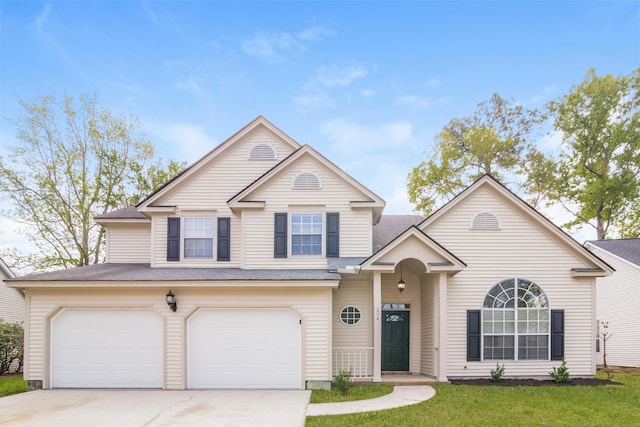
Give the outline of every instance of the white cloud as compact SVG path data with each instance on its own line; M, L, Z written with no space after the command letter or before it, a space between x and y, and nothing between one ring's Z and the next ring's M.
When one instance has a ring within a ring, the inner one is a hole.
M428 80L427 80L425 84L426 88L431 89L435 89L441 86L442 85L442 81L438 79L433 78Z
M344 66L334 65L329 67L321 68L317 73L316 80L322 85L326 87L331 87L338 86L342 87L350 84L356 80L364 77L367 75L367 71L361 66L352 65Z
M383 124L373 127L369 127L359 124L350 122L343 118L338 118L325 123L320 131L332 141L332 147L337 151L342 153L369 152L377 150L381 148L386 149L407 145L414 141L413 128L409 122L405 121Z
M298 33L297 36L300 40L305 41L318 41L328 37L334 36L335 32L333 29L327 27L321 26L316 26L304 30Z
M180 90L186 92L197 94L201 94L203 91L196 81L195 77L191 76L185 80L181 80L176 83L175 87Z
M559 131L552 130L544 135L538 142L538 148L543 151L555 151L559 150L562 144L563 138L563 132Z
M25 226L7 217L0 216L0 250L11 250L16 249L24 254L34 253L36 249L35 245L25 236L22 230ZM4 200L2 205L5 205Z
M284 54L290 52L301 52L307 50L310 43L319 41L334 34L330 28L320 26L316 26L301 31L295 35L288 32L263 32L257 33L251 38L241 42L241 48L247 55L272 62L280 62L283 58Z
M33 23L35 27L38 31L41 31L47 22L51 11L51 4L47 3L39 13L34 17L34 21Z
M360 92L361 96L365 97L366 98L370 98L376 95L378 93L374 90L370 89L365 89Z
M394 100L394 104L402 105L406 105L420 107L424 108L430 106L432 102L431 98L422 97L415 95L407 95L398 97Z
M156 146L161 146L170 151L171 158L178 160L184 160L191 163L199 159L203 154L208 152L215 147L218 143L214 138L209 137L201 126L183 122L167 123L144 122L145 127L152 135Z
M335 106L335 100L329 97L327 93L321 92L316 92L303 95L299 96L294 99L294 102L300 107L306 110L314 110L328 108Z

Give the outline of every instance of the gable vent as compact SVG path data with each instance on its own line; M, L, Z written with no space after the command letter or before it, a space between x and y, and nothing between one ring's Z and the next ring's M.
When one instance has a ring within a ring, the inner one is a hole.
M254 146L251 150L249 154L249 159L254 160L271 160L276 159L276 154L274 149L272 146L265 144L261 144Z
M315 174L309 173L300 173L295 179L293 185L293 189L321 189L321 184L319 178Z
M473 218L471 227L474 229L500 229L500 225L497 217L489 212L482 212Z

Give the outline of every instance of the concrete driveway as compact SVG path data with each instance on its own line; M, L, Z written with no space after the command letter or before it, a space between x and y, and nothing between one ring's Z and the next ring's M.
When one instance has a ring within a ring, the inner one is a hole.
M310 391L231 390L178 391L88 390L39 390L0 398L0 426L94 426L123 427L196 426L304 426Z

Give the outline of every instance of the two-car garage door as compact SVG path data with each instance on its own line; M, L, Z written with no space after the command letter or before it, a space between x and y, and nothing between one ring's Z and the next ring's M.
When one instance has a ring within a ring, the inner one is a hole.
M61 312L51 320L51 386L55 388L163 388L163 377L162 318L159 314L149 310L85 309L69 309Z
M186 322L187 387L199 389L216 388L257 388L298 389L302 387L301 374L301 332L300 317L289 309L199 309ZM68 309L61 312L51 320L51 386L55 388L163 388L163 320L161 315L150 310L119 309Z
M187 326L188 388L252 388L297 389L301 388L301 328L299 316L287 309L268 309L201 309L190 318Z

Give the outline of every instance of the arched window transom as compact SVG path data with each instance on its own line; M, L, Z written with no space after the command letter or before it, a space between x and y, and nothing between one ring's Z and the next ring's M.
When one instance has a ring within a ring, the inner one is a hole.
M549 360L549 344L550 316L548 300L543 290L536 284L528 280L517 278L502 281L493 286L486 295L484 300L482 314L483 356L484 360Z

